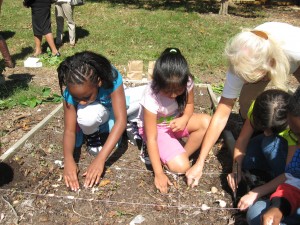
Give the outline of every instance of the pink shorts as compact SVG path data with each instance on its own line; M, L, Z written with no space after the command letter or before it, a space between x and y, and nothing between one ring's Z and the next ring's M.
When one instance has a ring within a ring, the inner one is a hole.
M163 164L165 164L169 161L176 156L186 152L184 148L178 139L189 136L189 133L186 127L183 131L176 132L172 132L170 128L157 126L157 140L160 158ZM146 141L146 136L143 128L139 128L139 132L143 139L144 140Z

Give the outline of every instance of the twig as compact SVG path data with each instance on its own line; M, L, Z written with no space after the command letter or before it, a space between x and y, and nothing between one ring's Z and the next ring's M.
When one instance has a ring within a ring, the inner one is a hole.
M16 222L14 223L18 224L19 222L19 218L17 214L17 213L14 208L9 202L10 201L8 201L2 196L0 197L4 200L3 201L7 203L13 212L13 214L14 214L16 218Z
M141 185L144 190L147 194L153 198L154 198L159 201L161 202L165 202L163 200L156 197L150 194L143 186L144 185Z
M7 133L6 135L8 135L13 132L21 128L24 128L24 124L20 125L19 125L14 128ZM26 124L27 125L32 125L38 123L35 121L33 121Z
M87 217L82 215L75 211L74 206L74 204L72 204L72 209L75 214L86 219L93 219L93 217Z

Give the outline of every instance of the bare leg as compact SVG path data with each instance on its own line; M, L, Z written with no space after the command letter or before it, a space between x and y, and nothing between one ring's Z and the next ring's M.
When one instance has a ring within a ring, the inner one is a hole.
M198 150L201 144L210 122L211 117L209 115L205 114L193 114L193 115L190 119L187 125L187 128L190 134L184 148L186 151L185 153L178 155L169 161L167 163L168 168L172 171L178 173L185 173L190 167L189 156L190 156L197 150Z
M201 144L206 132L210 122L211 117L209 115L205 114L193 114L187 125L188 130L190 134L190 135L184 147L188 155L189 156L193 154L196 150L198 150Z
M52 55L55 55L59 52L58 51L55 45L54 40L52 33L49 33L45 35L46 40L48 43L52 52Z
M42 37L43 36L35 35L34 34L35 47L35 51L34 56L37 56L42 53L41 47Z

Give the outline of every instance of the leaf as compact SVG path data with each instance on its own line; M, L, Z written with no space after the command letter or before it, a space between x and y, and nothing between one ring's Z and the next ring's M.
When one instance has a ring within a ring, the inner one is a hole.
M33 99L32 100L28 100L28 104L30 108L34 108L37 104L37 101Z
M42 91L43 95L41 96L45 97L49 97L51 92L51 88L47 87L45 87L45 89L44 87Z
M99 187L103 187L109 184L110 183L112 182L108 179L102 179L99 185Z

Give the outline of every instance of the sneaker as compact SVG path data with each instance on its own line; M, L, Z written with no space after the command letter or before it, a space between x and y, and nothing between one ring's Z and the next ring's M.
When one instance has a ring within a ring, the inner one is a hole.
M98 131L95 132L95 133L88 135L86 135L86 138L87 152L92 155L95 156L100 152L102 148L102 144L100 136L100 132Z
M143 142L141 137L138 132L138 127L136 122L131 122L130 120L127 124L126 131L129 144L130 143L135 146L138 146L139 149L141 149L142 143Z
M146 143L143 141L142 140L142 145L141 149L140 156L141 161L147 165L151 165L151 162L148 154L147 147Z

